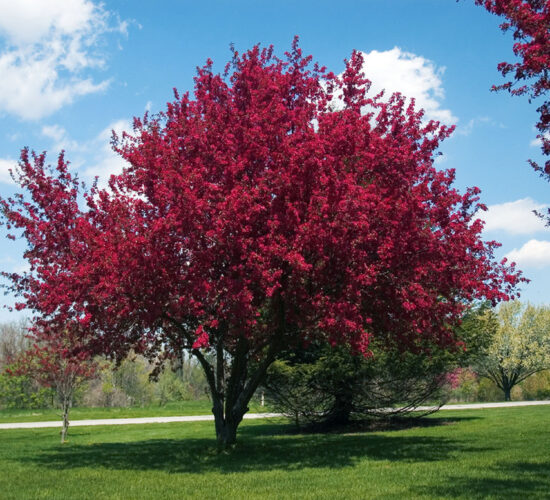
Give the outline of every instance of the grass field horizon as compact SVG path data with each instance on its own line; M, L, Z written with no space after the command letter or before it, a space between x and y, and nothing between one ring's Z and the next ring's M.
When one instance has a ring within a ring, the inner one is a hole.
M228 454L217 454L213 423L201 422L147 425L82 427L71 429L68 443L60 445L56 429L33 429L2 431L0 454L0 489L3 499L50 498L220 498L507 498L547 498L550 490L550 427L550 406L448 411L428 417L423 425L399 430L301 434L282 419L243 422L240 428L237 447Z

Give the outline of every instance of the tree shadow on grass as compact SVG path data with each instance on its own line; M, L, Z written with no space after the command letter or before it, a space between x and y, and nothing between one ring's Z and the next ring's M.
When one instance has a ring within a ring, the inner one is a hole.
M296 470L308 467L322 467L339 468L352 465L361 459L398 461L403 462L429 462L448 459L455 451L483 451L478 447L472 447L454 439L440 437L381 434L314 434L292 435L283 433L288 425L267 424L263 425L244 426L239 434L239 442L236 448L229 453L217 453L215 440L203 438L156 439L119 443L115 442L84 445L76 444L45 452L38 456L21 458L20 460L49 468L64 469L87 467L121 470L161 470L174 473L195 473L214 472L227 473L272 470Z
M326 434L337 433L364 432L390 431L403 430L414 428L435 427L445 425L451 425L459 422L479 419L481 417L436 417L428 418L422 417L397 416L388 418L377 418L357 419L341 425L336 424L316 423L299 427L293 424L286 429L286 433L290 434L313 433L321 433Z
M441 498L451 498L466 497L470 499L483 499L489 497L493 498L514 500L519 498L534 499L550 499L550 459L543 462L522 462L500 463L483 471L484 477L451 477L444 483L439 483L435 486L419 489L416 493Z

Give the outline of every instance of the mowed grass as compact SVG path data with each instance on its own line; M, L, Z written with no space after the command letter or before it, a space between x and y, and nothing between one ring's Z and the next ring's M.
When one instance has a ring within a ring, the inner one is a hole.
M75 407L70 410L70 420L143 417L176 416L211 415L212 403L208 400L194 400L169 403L163 406L129 407ZM59 409L47 408L49 409L17 410L0 410L0 423L44 421L53 421L61 419L61 414ZM256 413L270 410L256 402L249 403L250 411Z
M73 499L108 498L112 499L195 498L369 498L464 498L523 499L550 498L550 406L442 412L429 418L430 425L380 432L358 432L323 434L294 434L290 425L281 420L245 421L240 428L238 445L231 453L217 454L211 422L121 426L78 427L70 430L70 442L61 446L57 429L18 430L0 431L0 498L5 499Z

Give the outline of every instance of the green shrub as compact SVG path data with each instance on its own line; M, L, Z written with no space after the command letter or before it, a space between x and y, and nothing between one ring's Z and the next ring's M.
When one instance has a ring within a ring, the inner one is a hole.
M190 387L189 383L185 383L170 367L166 367L159 375L155 387L155 395L158 402L161 406L171 402L189 400L193 399L193 393Z
M469 368L457 370L456 377L456 381L453 385L453 388L450 394L450 399L454 401L460 401L469 402L476 401L477 399L479 387L479 380L476 374Z
M528 400L541 400L550 399L550 370L545 370L531 376L521 383L520 385L522 392L523 399Z
M499 401L503 399L503 395L502 390L498 388L494 382L486 378L481 378L478 385L477 394L477 401L484 402Z
M15 376L5 372L0 375L0 408L7 409L31 409L51 407L54 396L54 389L41 387L37 384L28 376Z

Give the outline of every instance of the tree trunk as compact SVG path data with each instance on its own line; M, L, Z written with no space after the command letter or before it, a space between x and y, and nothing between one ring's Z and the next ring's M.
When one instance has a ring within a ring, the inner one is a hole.
M224 451L232 448L236 443L237 429L244 415L248 409L247 407L231 411L227 409L225 415L222 401L220 400L214 402L213 412L215 420L215 425L218 451Z
M72 402L75 384L75 377L73 373L63 375L57 382L56 387L61 408L62 414L62 419L61 442L62 444L66 442L69 424L69 412L72 405Z
M235 444L238 426L249 409L248 404L265 375L268 368L281 348L283 335L285 330L281 327L279 335L274 336L263 358L255 364L253 373L249 373L249 364L251 356L249 340L243 335L239 337L232 353L226 351L224 345L224 329L222 325L213 337L213 343L215 347L215 359L211 362L200 349L192 349L191 354L195 356L202 367L209 386L213 404L212 412L214 416L218 450L227 450ZM181 323L166 315L165 318L180 329L187 340L191 345L193 338ZM225 368L229 363L229 370Z
M336 395L334 404L332 409L327 417L326 423L330 425L347 425L349 422L352 409L353 405L352 402L351 395L347 394L339 394L341 395Z
M511 375L507 372L500 366L500 383L497 382L497 385L503 390L505 401L511 401L511 391L517 381L517 376L513 372Z
M239 422L233 421L225 421L220 424L222 425L216 426L216 432L218 451L225 451L231 449L236 443L237 430Z
M62 402L62 421L61 440L61 444L65 443L68 431L69 423L69 417L70 401L68 401L64 398Z
M233 447L236 442L237 429L244 416L249 410L248 405L273 358L270 353L250 377L247 368L247 352L241 357L238 352L233 358L231 374L224 384L220 384L223 390L219 391L215 384L211 384L211 392L213 403L212 413L214 414L218 451L227 450Z
M506 386L503 390L505 399L505 401L511 401L511 391L512 387L510 387Z

